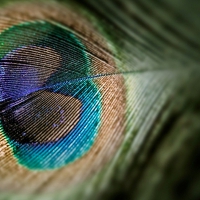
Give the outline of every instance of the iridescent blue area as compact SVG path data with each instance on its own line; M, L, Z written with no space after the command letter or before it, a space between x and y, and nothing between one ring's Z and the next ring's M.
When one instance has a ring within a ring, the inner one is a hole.
M38 83L35 79L36 76L37 78L37 71L33 68L35 67L29 68L31 67L27 68L27 65L20 65L20 70L16 69L16 67L12 62L12 67L10 63L8 63L9 57L8 59L6 55L1 61L0 64L1 64L0 68L4 69L4 73L0 74L0 79L1 83L0 88L3 93L0 98L2 102L3 101L7 100L5 99L10 99L15 100L19 98L27 95L40 89L39 87L38 89ZM15 51L13 51L8 55L12 55Z
M80 112L81 113L79 121L74 126L72 130L63 138L49 142L42 143L37 141L33 142L21 142L13 136L16 132L10 133L10 124L7 124L3 117L4 113L1 108L0 113L2 128L3 132L19 163L30 169L42 170L59 168L78 159L86 153L92 146L98 133L101 118L101 95L95 83L91 80L86 78L90 75L91 69L91 64L83 44L68 30L64 28L48 22L36 22L32 23L26 23L14 26L0 34L0 68L1 66L0 77L1 82L0 89L0 103L5 104L9 101L13 102L40 90L45 90L54 93L59 93L64 95L73 97L81 101L82 106ZM34 68L29 73L24 66L20 68L22 70L18 73L25 76L15 76L14 72L9 80L8 71L12 70L13 65L6 64L6 70L4 66L7 56L17 49L26 47L27 46L51 48L61 56L60 66L54 66L58 69L55 73L51 74L49 78L44 81L41 76L37 79L44 84L38 88L38 84L31 80L29 89L22 81L26 80L26 74L30 73L34 74ZM8 112L12 112L14 108L10 107ZM57 133L55 128L55 130L55 136Z

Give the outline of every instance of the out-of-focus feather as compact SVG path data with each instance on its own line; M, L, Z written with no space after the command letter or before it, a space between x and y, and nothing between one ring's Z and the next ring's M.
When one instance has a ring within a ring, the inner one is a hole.
M198 160L199 154L199 110L200 96L198 80L200 76L199 63L200 42L199 37L200 30L199 11L200 5L198 1L117 1L85 1L86 5L100 16L105 26L109 27L108 33L114 36L119 47L120 51L121 59L125 66L126 70L134 71L132 74L124 75L127 83L131 88L128 93L127 112L128 113L127 120L128 126L126 135L120 152L99 183L100 193L102 198L111 199L122 197L127 199L199 199L200 194L198 188L200 183L199 174L199 164Z

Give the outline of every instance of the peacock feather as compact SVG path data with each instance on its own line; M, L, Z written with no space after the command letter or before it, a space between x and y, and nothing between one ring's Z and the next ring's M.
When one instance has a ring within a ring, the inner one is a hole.
M200 31L199 16L200 3L174 0L163 1L159 0L123 1L118 0L102 1L86 0L82 1L56 0L16 0L2 0L0 4L0 200L47 199L128 199L147 200L200 199L200 193L198 188L200 183L199 172L200 166L198 161L200 153L199 142L200 137L199 112L200 97L198 84L200 76L199 64L200 42L199 35Z

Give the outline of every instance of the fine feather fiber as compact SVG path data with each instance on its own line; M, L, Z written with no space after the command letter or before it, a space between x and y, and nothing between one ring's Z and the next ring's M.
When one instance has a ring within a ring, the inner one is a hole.
M200 152L199 144L200 138L200 90L199 86L200 74L199 62L200 58L200 2L196 0L139 0L94 0L73 1L65 0L16 0L1 0L0 5L0 200L50 200L79 199L83 200L98 199L171 200L200 200L200 164L199 160Z

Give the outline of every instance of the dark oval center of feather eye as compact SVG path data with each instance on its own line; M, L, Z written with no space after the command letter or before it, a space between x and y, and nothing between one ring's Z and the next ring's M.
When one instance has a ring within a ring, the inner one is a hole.
M46 48L33 46L20 48L7 55L4 59L1 60L0 64L4 72L1 77L1 79L9 79L10 81L2 81L4 94L14 99L18 98L18 100L13 103L9 104L1 111L2 117L2 122L9 138L22 144L25 143L35 143L54 142L66 136L74 127L80 119L81 102L77 99L72 97L46 91L43 90L39 92L43 85L50 75L56 71L55 69L59 66L61 58L57 53L50 48ZM19 99L21 96L23 100Z

